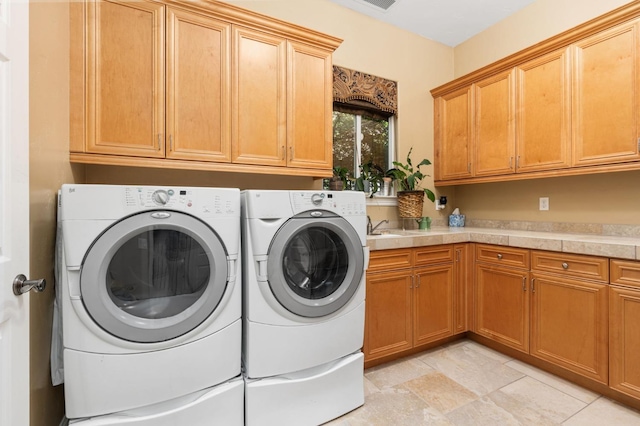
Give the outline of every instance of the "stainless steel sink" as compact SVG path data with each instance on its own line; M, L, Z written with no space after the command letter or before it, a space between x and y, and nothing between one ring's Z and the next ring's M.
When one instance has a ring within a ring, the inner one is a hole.
M402 235L400 234L393 233L389 232L385 232L383 231L381 232L375 232L367 235L367 237L373 237L377 238L384 237L399 237Z

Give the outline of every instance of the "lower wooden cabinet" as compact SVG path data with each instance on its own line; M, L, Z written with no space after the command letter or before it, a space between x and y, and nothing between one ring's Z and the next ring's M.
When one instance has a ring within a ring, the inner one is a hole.
M454 335L454 311L458 298L454 293L455 288L466 289L466 286L454 286L455 269L453 258L454 249L452 245L444 245L410 249L404 249L377 251L371 253L370 266L367 273L367 289L364 349L365 362L401 353L420 346Z
M531 309L531 335L530 354L605 384L608 382L608 290L605 284L554 276L549 274L532 273Z
M609 340L610 344L609 383L610 387L633 397L640 399L640 363L638 359L640 352L640 289L629 289L612 285L609 289L610 305L609 328L610 332Z
M476 248L475 285L475 320L474 331L478 334L518 350L529 353L529 294L527 290L528 282L528 250L477 244Z
M413 345L418 346L438 340L453 335L453 264L447 264L415 269L413 273L414 284L413 295L414 329Z
M523 359L536 364L535 358L563 369L570 375L578 374L596 386L608 385L612 397L628 402L626 396L640 400L640 262L476 243L457 244L376 251L372 252L367 278L366 318L364 347L365 361L373 365L407 354L457 334L469 331L524 353Z
M412 348L413 344L412 281L412 269L406 269L389 272L373 273L368 273L366 283L367 288L364 347L363 349L366 360L376 359Z
M640 352L640 262L611 260L611 285L609 290L609 387L635 398L640 399L640 363L638 359Z
M472 258L469 253L474 244L454 244L454 254L453 309L453 333L457 334L466 332L471 329L472 296L471 287L472 278L471 271Z
M540 251L531 251L532 270L531 281L531 337L530 354L602 383L608 384L608 294L607 285L609 276L608 259L600 257Z

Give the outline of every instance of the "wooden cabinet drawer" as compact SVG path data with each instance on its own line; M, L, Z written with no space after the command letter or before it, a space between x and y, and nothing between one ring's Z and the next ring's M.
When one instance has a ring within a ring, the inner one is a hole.
M476 244L476 261L490 263L498 265L528 269L530 264L529 257L529 250L510 247L498 246L492 245Z
M397 269L408 268L412 267L412 249L409 248L405 249L396 249L371 251L369 265L367 272L386 271Z
M610 261L610 283L613 284L640 287L640 262L618 260L612 259Z
M608 282L609 274L609 266L607 258L591 256L539 251L532 251L531 255L532 271L545 272L576 277L598 281Z
M420 266L437 264L442 263L453 262L453 245L440 245L438 246L428 246L416 248L413 250L414 256L413 262L415 266Z

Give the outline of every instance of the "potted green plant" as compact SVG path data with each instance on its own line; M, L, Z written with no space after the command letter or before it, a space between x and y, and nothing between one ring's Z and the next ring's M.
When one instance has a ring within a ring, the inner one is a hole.
M395 196L393 182L395 179L395 169L390 169L385 171L383 175L382 180L381 191L383 196Z
M349 179L349 171L346 167L338 166L334 166L333 169L333 176L329 180L329 189L332 190L341 191L347 187L347 183Z
M435 195L429 188L421 188L420 184L423 179L429 175L423 173L420 169L421 166L427 166L432 164L428 159L424 159L414 167L410 157L413 149L412 147L407 154L406 162L402 163L398 161L393 162L395 168L389 171L394 176L398 183L399 189L397 194L399 213L400 217L406 217L415 218L422 217L422 210L425 194L430 201L435 202Z
M384 173L383 169L371 160L360 165L360 173L358 177L355 181L355 189L357 190L366 192L371 196L377 192L380 187Z

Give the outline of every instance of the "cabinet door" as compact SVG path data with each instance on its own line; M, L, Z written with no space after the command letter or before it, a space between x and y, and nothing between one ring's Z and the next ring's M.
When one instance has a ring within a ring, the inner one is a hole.
M234 64L232 79L232 162L246 164L281 166L286 166L286 39L246 28L233 27L233 60Z
M640 398L640 364L637 359L640 352L640 333L637 328L640 323L640 291L611 286L609 290L610 296L610 346L609 350L610 358L610 378L609 385L613 388L635 398Z
M470 278L469 271L470 273L469 262L470 258L469 254L469 244L456 244L454 247L454 271L453 302L454 334L466 332L470 329L469 320L469 310L472 306L469 302L470 294L468 282Z
M482 264L476 264L475 313L475 331L481 335L524 352L528 354L529 346L529 293L527 289L527 273L513 269L503 268Z
M485 176L514 173L515 169L514 153L515 149L515 102L514 69L486 79L479 82L475 85L475 151L474 160L475 164L474 171L475 176Z
M412 269L398 271L367 274L367 291L364 348L364 353L366 361L389 355L409 349L413 346L412 315L411 303L412 289Z
M287 76L288 93L287 98L287 132L288 154L287 166L294 167L324 169L331 170L333 162L332 142L333 138L332 126L333 84L333 77L331 52L299 43L288 41Z
M638 64L638 22L621 25L611 30L605 31L578 42L574 49L574 92L573 96L574 148L574 166L632 161L640 159L638 148L639 91Z
M432 266L415 270L414 275L415 286L414 291L414 347L453 335L453 314L452 310L453 300L453 265L449 263L444 265Z
M435 121L435 174L435 180L442 180L468 178L472 176L473 118L473 92L470 86L435 99L436 116Z
M606 384L608 379L608 297L606 285L582 280L562 278L551 275L533 273L532 277L531 292L531 339L530 354L551 362L585 376Z
M567 50L560 50L523 64L517 68L518 82L517 111L518 111L516 172L524 172L557 169L570 167L571 141L571 101L569 56Z
M231 103L230 92L231 87L230 74L230 24L185 11L168 9L167 15L167 112L168 158L226 162L231 161L230 118Z
M86 65L86 129L85 140L87 153L95 153L151 157L164 157L164 8L161 4L144 1L128 2L101 1L86 3Z

